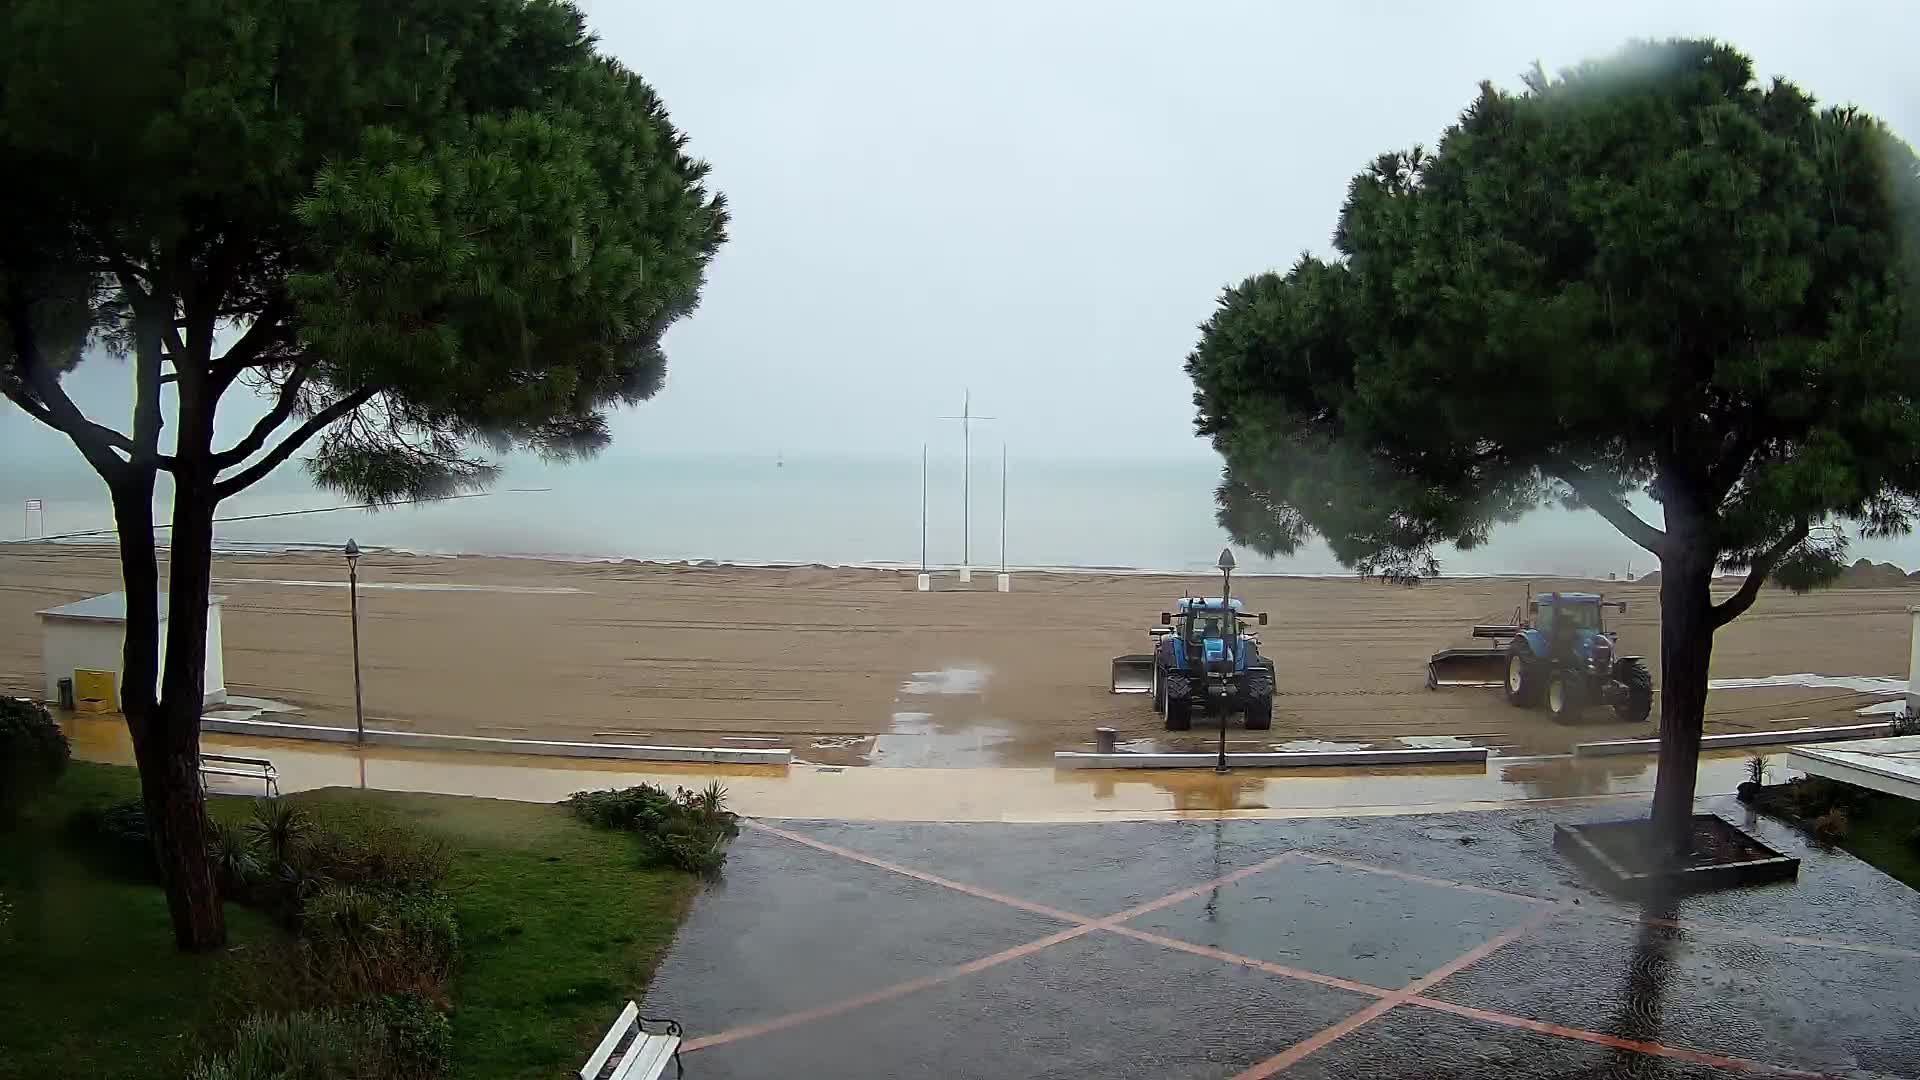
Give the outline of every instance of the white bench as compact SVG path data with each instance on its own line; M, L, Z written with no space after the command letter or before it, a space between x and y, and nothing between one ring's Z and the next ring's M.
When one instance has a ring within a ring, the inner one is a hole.
M263 782L264 794L269 798L278 798L277 770L269 759L242 757L202 753L200 757L198 766L204 788L206 777L210 775L239 777Z
M663 1074L669 1059L674 1063L677 1077L684 1072L679 1055L682 1033L680 1025L673 1020L657 1020L641 1017L636 1003L629 1001L588 1061L578 1072L579 1080L655 1080ZM647 1033L641 1023L659 1024L665 1027L664 1033Z

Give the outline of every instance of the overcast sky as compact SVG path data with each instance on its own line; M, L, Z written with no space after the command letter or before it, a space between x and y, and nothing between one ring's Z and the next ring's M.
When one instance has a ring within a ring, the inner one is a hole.
M963 385L999 423L981 438L1031 456L1203 456L1181 363L1222 286L1325 249L1347 180L1377 152L1435 139L1486 77L1508 86L1537 58L1550 69L1613 50L1631 36L1722 36L1753 56L1761 75L1786 74L1824 101L1860 104L1910 139L1920 133L1920 68L1911 63L1920 11L1908 3L1588 2L1225 4L811 2L641 4L606 0L585 5L604 46L651 81L733 205L732 239L715 261L701 310L670 333L668 383L657 399L616 419L616 453L686 450L913 455L925 437L958 441L936 418L957 410ZM16 411L0 408L0 454L51 448ZM104 363L80 377L83 393L124 385L125 371Z

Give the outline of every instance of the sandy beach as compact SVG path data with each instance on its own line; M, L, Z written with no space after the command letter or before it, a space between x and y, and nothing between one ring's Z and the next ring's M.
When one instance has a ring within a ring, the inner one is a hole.
M798 759L826 763L960 767L1042 763L1053 750L1089 744L1095 724L1114 726L1134 745L1211 746L1211 730L1170 740L1145 698L1106 692L1111 656L1147 650L1146 628L1182 590L1217 592L1217 577L1017 574L1012 594L994 593L991 573L967 587L945 574L932 594L913 591L913 575L885 571L565 563L483 557L431 558L373 553L361 564L363 661L368 724L395 729L589 741L792 747ZM1653 725L1556 724L1542 712L1513 709L1492 689L1425 690L1424 662L1436 648L1468 644L1473 622L1504 621L1524 596L1525 582L1493 579L1438 580L1411 589L1349 579L1243 578L1234 592L1271 616L1262 647L1279 665L1273 731L1254 737L1235 726L1229 741L1248 749L1308 740L1392 746L1400 739L1455 737L1509 754L1559 752L1578 740L1653 735ZM353 695L345 567L336 556L291 553L217 558L214 589L225 597L225 661L229 692L292 704L305 722L351 725ZM1718 634L1712 670L1717 679L1793 674L1904 676L1913 588L1850 588L1799 596L1769 589L1748 614ZM111 550L65 546L0 547L0 692L37 695L42 682L38 610L120 587ZM1885 699L1826 687L1716 690L1709 699L1710 732L1852 722L1855 708ZM1647 655L1657 674L1657 590L1612 582L1604 590L1631 605L1619 624L1623 652ZM1603 588L1590 583L1538 580L1534 590Z

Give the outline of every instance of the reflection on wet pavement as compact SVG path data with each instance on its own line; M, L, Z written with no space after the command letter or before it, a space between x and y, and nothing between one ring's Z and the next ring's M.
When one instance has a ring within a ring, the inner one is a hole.
M725 884L700 898L648 990L645 1008L689 1021L688 1070L703 1077L869 1076L1440 1077L1727 1077L1752 1074L1920 1075L1920 908L1909 889L1842 853L1822 851L1768 827L1768 837L1805 860L1800 881L1633 907L1591 892L1551 850L1555 823L1617 815L1617 807L1560 808L1398 818L1127 823L1102 826L800 822L750 830L735 849ZM1732 799L1709 799L1701 809L1732 814Z

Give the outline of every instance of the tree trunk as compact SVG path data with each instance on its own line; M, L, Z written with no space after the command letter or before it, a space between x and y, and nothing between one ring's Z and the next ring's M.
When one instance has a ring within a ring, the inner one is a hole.
M1660 748L1652 817L1656 834L1676 852L1685 850L1691 841L1691 824L1714 630L1710 584L1718 552L1697 530L1674 529L1674 514L1669 510L1668 547L1661 560L1661 627Z
M196 697L191 719L183 724L163 694L156 698L159 647L158 580L152 504L154 476L151 470L139 471L114 487L113 500L127 607L120 694L140 776L143 803L155 859L162 876L177 947L187 951L207 951L225 942L224 922L205 845L206 821L197 765L199 701ZM200 657L204 664L204 613ZM169 666L177 662L170 643Z
M169 607L165 666L147 750L139 759L151 833L164 871L177 944L183 950L204 951L225 943L224 919L213 867L206 850L207 820L198 770L200 725L203 711L214 508L211 454L212 408L198 387L181 384L169 566Z

